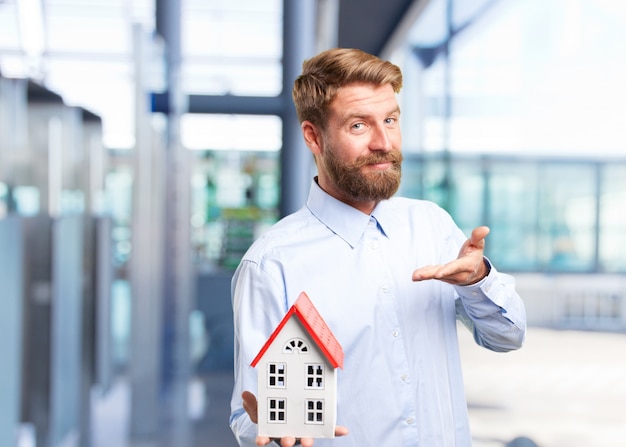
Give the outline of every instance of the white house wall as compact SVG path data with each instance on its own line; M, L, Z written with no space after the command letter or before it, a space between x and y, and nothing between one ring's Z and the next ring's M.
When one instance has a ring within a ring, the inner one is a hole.
M260 436L279 437L289 435L297 437L333 437L336 423L336 373L325 357L310 338L296 317L292 317L286 324L257 365L258 375L258 428ZM325 401L324 424L305 424L305 399L316 399ZM306 389L306 365L313 363L324 363L324 389ZM268 363L287 363L285 388L268 388ZM284 423L269 423L268 418L268 398L287 399L286 419ZM295 337L305 340L308 345L308 353L297 352L290 354L283 353L283 346Z

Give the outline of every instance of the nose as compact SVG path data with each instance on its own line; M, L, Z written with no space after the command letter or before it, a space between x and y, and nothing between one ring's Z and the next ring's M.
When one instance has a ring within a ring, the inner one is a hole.
M369 149L373 151L381 151L388 152L393 149L392 141L389 134L390 130L381 125L376 127L372 129L372 136L370 141L370 145Z

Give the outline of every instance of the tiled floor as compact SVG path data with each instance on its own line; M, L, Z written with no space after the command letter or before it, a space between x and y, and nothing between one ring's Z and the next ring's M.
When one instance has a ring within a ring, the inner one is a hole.
M476 346L467 331L460 332L466 390L474 440L473 447L501 447L515 437L524 436L530 438L540 447L626 447L626 334L619 334L553 330L529 328L525 345L521 350L504 354L490 352Z
M207 403L205 413L203 418L195 424L195 447L237 447L237 444L231 431L228 422L230 411L230 403L233 381L231 372L215 372L205 376L204 380L205 384L205 393L207 397Z
M192 418L191 429L184 441L180 439L168 440L172 435L168 433L154 439L129 439L128 432L129 413L128 413L130 394L127 382L123 379L119 379L104 399L100 399L94 408L93 414L92 433L94 447L238 447L228 424L230 398L233 380L231 372L217 371L206 375L201 379L195 379L190 389L189 401Z

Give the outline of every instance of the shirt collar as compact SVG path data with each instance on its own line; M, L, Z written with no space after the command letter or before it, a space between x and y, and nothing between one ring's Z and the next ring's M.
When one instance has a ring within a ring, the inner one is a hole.
M311 213L332 231L348 243L351 247L355 247L361 238L366 229L371 218L374 217L381 232L387 236L385 221L387 219L383 210L387 209L386 200L378 204L371 216L361 212L355 208L340 201L331 196L321 189L314 179L311 186L307 203L307 207Z
M372 213L372 217L374 217L382 234L388 237L393 230L394 222L397 222L397 218L394 217L393 209L394 207L392 200L383 200L376 206Z

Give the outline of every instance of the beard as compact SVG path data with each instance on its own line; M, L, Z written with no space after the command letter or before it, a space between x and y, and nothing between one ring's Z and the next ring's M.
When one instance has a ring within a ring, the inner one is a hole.
M360 202L385 200L393 196L399 188L401 177L401 163L403 159L402 153L397 149L387 152L377 152L364 156L360 156L352 163L346 163L341 160L331 143L325 141L326 154L322 162L332 182L341 190L354 200ZM393 163L388 169L363 171L364 166L387 162Z

